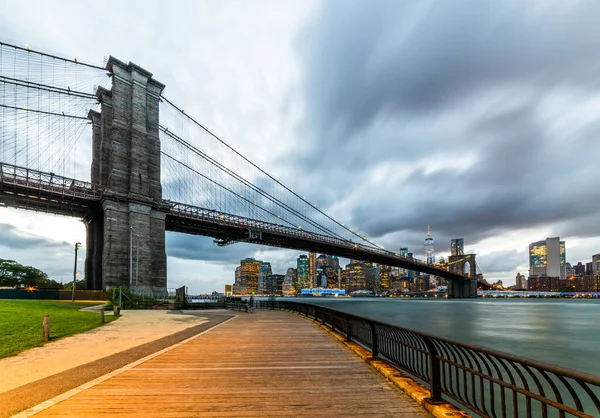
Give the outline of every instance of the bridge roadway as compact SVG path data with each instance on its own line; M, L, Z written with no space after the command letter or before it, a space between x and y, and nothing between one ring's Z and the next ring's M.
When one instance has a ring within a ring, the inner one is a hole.
M463 282L466 276L426 264L416 259L404 257L386 250L313 232L252 219L218 211L165 200L161 210L166 212L165 230L213 237L224 244L242 241L271 246L335 255L352 259L357 259L421 272ZM84 218L88 213L101 210L103 191L91 183L3 163L0 163L0 204L15 207ZM255 233L260 233L259 238L250 238ZM123 200L127 200L127 196L123 196Z
M280 311L255 310L251 313L242 313L230 320L159 353L112 373L110 378L86 384L86 388L59 402L39 411L35 416L126 416L163 417L198 416L325 416L430 417L427 412L339 342L324 332L314 323L289 313Z

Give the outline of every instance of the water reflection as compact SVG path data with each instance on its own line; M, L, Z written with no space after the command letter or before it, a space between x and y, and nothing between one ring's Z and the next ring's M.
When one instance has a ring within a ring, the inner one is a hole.
M600 364L595 355L600 343L600 300L530 300L510 299L488 300L461 300L377 299L331 299L307 298L302 300L369 317L396 325L487 347L594 374L600 375Z

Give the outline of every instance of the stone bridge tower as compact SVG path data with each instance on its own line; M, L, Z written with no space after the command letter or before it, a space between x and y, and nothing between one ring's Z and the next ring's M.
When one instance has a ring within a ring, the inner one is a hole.
M465 278L464 283L457 280L448 280L448 298L473 298L477 297L477 268L475 260L475 254L466 254L464 255L453 255L449 256L448 263L450 267L450 271L460 274L464 274L467 262L469 266L469 278Z
M102 209L85 219L87 230L87 243L86 276L88 289L104 289L112 287L129 287L131 278L134 287L138 276L140 286L166 287L165 218L168 208L163 204L160 177L159 103L164 85L153 79L151 73L132 63L126 64L110 56L106 67L112 76L112 90L99 88L97 94L101 107L101 113L90 111L93 128L91 181L103 188Z

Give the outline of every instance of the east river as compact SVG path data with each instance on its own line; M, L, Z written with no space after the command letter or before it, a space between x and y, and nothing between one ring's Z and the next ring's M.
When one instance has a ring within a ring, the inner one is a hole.
M329 298L299 298L294 300L317 304L403 327L478 345L593 374L600 375L600 299L477 299L473 300L368 298L337 299Z

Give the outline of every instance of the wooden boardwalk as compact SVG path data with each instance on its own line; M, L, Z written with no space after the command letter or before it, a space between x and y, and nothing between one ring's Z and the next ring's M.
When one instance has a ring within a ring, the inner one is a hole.
M286 312L262 310L255 310L252 314L244 313L198 337L118 374L39 412L36 416L141 416L145 417L236 416L308 416L431 417L428 413L340 343L322 331L316 324Z

